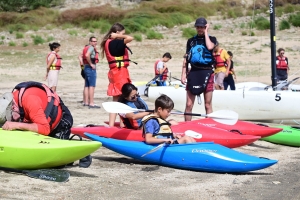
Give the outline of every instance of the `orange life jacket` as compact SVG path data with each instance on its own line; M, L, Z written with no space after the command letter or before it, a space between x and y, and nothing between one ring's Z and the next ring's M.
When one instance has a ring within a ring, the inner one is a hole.
M277 65L276 63L276 68L279 69L286 69L284 70L288 69L288 64L286 62L286 57L282 56L284 57L278 56L277 57L278 62L279 61Z
M44 84L37 82L31 81L27 81L29 82L24 82L17 84L13 90L19 90L18 99L18 103L20 118L20 122L24 121L25 114L24 109L22 105L22 98L24 93L28 88L35 87L39 88L45 91L47 95L48 103L46 109L44 110L45 114L50 126L51 131L56 127L52 126L56 119L62 116L58 116L58 109L61 109L60 104L61 101L58 95L54 92L48 87Z
M126 53L122 56L116 57L111 55L111 54L109 50L109 44L112 40L113 39L108 39L105 44L105 48L104 49L109 66L110 69L116 68L127 67L129 66L130 59L129 58L128 50L126 47L125 52Z
M57 59L55 64L53 64L50 66L50 70L60 70L61 66L61 60L62 58L56 53L54 53L53 51L51 52L47 55L46 61L47 65L49 61L48 60L48 59L51 54L55 54L56 58Z
M218 53L215 53L214 51L213 55L215 59L215 67L222 67L226 66L226 61L223 60L220 55L221 55L221 54L223 50L222 48Z
M88 50L91 45L86 45L83 50L82 57L83 60L83 64L89 64L86 58L86 54ZM99 62L99 53L96 49L94 46L95 56L94 58L91 58L92 64L95 64Z
M166 68L163 72L160 77L160 80L167 80L168 74L168 68ZM159 70L157 70L157 65L159 61L160 63L160 60L157 60L154 65L155 76L160 75Z

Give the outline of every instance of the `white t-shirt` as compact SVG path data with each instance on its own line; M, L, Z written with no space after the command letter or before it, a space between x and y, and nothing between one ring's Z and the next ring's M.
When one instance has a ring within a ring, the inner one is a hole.
M156 66L157 71L159 72L161 68L162 70L164 67L164 62L163 61L159 61Z

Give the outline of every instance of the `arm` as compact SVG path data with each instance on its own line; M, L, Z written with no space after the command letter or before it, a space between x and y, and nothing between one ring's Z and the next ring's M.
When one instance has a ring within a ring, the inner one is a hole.
M174 141L171 139L160 139L153 137L152 133L146 133L145 136L145 142L148 144L156 144L161 143L168 142L172 143Z
M112 33L110 36L111 39L114 39L119 38L117 39L121 38L119 39L124 39L124 44L130 43L134 38L128 35L121 34L117 33Z
M163 66L164 67L160 69L159 73L162 74L167 68L167 66L164 62Z
M38 133L38 128L37 124L33 123L28 123L16 122L6 121L6 122L2 127L3 130L25 130L34 132Z
M209 26L209 24L206 24L206 28L204 32L205 32L205 39L206 47L209 49L207 50L212 50L214 48L215 44L210 40L208 32Z
M235 80L236 78L236 74L234 68L231 69L231 70L233 74L234 78Z
M129 119L133 119L134 120L143 118L143 117L148 115L152 113L146 112L139 112L137 113L128 113L124 116Z
M88 51L87 50L85 57L86 55L86 59L89 64L92 68L93 69L95 69L96 68L94 64L92 64L91 57L91 53L92 53L89 48Z
M47 79L49 71L50 71L50 68L53 63L55 59L55 55L53 53L52 55L51 53L50 58L47 63L46 74L45 81Z
M81 52L78 56L79 61L80 65L81 68L83 65L83 57L82 59L83 55Z

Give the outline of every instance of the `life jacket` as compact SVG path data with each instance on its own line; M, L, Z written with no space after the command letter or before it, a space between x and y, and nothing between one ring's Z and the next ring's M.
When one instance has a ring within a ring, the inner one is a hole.
M86 45L83 50L82 56L83 62L83 64L89 64L86 58L86 54L88 50L91 45ZM95 64L99 62L99 53L94 46L95 56L96 57L92 58L91 59L92 64Z
M165 69L162 74L159 73L159 70L157 70L157 65L160 61L161 60L157 60L154 65L155 76L156 76L160 75L160 80L167 80L168 76L168 68Z
M48 87L44 84L37 82L31 81L27 81L29 82L24 82L17 84L13 90L13 91L18 90L19 90L18 99L18 103L20 118L20 122L24 122L25 113L22 104L22 98L24 93L28 88L35 87L39 88L45 91L47 95L48 103L46 108L44 111L45 114L50 126L50 130L52 131L55 127L52 126L53 124L56 120L58 116L58 108L59 110L61 100L60 100L59 96Z
M148 120L149 121L151 119L156 119L159 124L160 127L159 132L152 136L154 136L155 137L159 135L169 138L170 138L174 139L172 130L170 126L171 124L165 120L152 114L144 117L143 117L142 121L143 125L143 137L145 137L145 130L144 126Z
M211 68L214 62L214 57L212 53L212 51L208 50L205 43L205 39L203 44L202 40L200 43L197 39L197 35L195 35L190 45L191 45L191 48L188 54L187 59L188 63L190 63L192 68L206 69Z
M55 54L56 58L56 62L54 63L52 63L51 67L50 65L50 70L60 70L61 66L61 62L62 58L56 53L52 51L53 52L51 52L47 55L46 62L48 65L48 59L51 54Z
M116 57L111 55L110 51L109 50L109 44L112 40L113 39L108 39L105 44L105 45L104 49L109 66L110 69L116 68L127 67L129 66L130 58L129 60L128 48L125 49L125 54L122 56Z
M282 69L287 70L288 68L288 64L286 62L286 57L277 56L277 60L279 61L277 65L276 63L276 68L278 69Z
M121 116L120 117L124 124L126 128L130 129L134 129L136 130L140 128L142 123L142 119L138 119L134 120L133 119L125 118ZM138 100L133 102L127 101L125 104L133 108L148 110L148 107L144 101L139 97L136 99ZM137 113L136 111L135 113Z
M215 53L214 51L213 55L215 60L215 67L222 67L226 66L226 61L225 61L221 58L221 54L223 50L222 48L218 53Z

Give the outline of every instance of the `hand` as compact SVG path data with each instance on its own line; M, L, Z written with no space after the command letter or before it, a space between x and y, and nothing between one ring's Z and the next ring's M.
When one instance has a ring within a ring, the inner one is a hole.
M111 33L110 36L111 39L113 39L117 38L117 35L119 34L115 33Z
M44 81L46 81L48 76L48 74L46 74L45 78L44 76Z
M181 78L181 82L184 86L186 83L186 76L182 76Z
M9 131L14 130L16 129L14 125L14 122L6 121L2 127L3 130L11 130Z
M165 143L168 144L173 144L173 140L169 138L167 139L165 139Z
M96 68L95 64L93 64L90 65L94 71Z
M205 32L207 33L209 28L209 24L206 24Z

